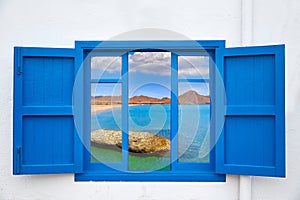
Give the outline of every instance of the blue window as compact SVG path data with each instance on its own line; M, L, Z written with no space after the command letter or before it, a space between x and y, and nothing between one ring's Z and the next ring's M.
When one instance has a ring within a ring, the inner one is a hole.
M119 181L225 181L225 174L237 174L281 177L285 176L284 62L284 45L255 47L225 48L225 41L122 41L92 42L77 41L73 49L15 47L14 74L14 174L37 174L74 173L76 181Z

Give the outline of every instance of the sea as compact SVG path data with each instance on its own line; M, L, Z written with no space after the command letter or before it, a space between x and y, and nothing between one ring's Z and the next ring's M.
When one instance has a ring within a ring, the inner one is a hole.
M172 119L171 108L170 104L147 104L145 105L134 105L128 107L128 130L131 131L148 132L155 135L169 139L172 141L171 134L172 127L178 127L178 156L180 162L203 162L203 158L209 157L210 143L210 139L209 135L210 129L210 105L203 104L197 105L178 105L178 119ZM122 130L122 112L121 108L115 108L113 109L92 114L91 121L91 130L101 129L118 130ZM172 126L172 122L175 124Z

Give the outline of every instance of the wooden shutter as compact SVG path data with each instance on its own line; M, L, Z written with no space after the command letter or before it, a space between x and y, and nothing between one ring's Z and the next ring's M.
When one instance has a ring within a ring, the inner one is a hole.
M285 106L284 101L285 97L284 82L284 45L276 46L249 47L217 49L217 65L223 79L226 95L216 101L225 102L226 110L224 127L221 133L216 146L216 172L224 174L238 174L283 177L285 176Z
M13 125L14 141L13 146L14 150L13 157L14 161L13 174L40 174L63 173L72 173L76 171L74 165L74 143L75 137L74 122L72 112L72 95L74 80L74 57L75 53L74 49L36 48L29 48L15 47L14 62L14 120Z

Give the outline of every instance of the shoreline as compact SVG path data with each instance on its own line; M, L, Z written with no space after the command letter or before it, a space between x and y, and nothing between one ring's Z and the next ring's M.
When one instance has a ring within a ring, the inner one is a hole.
M115 104L111 105L91 105L91 114L95 114L103 111L109 111L117 108L121 108L122 106L122 104ZM209 104L179 104L182 105L199 105L197 106L204 105L211 105ZM144 104L130 104L127 106L131 107L133 106L146 105ZM164 104L159 104L162 105L166 105ZM148 105L152 105L154 104L150 104ZM169 105L171 104L166 104ZM154 105L156 105L155 103Z
M91 105L91 114L95 114L103 111L109 111L117 108L121 108L122 106L122 104L115 104L111 105ZM142 104L130 104L127 106L131 107L134 106L138 106Z
M121 108L122 104L115 104L111 105L91 105L91 113L93 114L98 113L104 111L109 111L117 108Z

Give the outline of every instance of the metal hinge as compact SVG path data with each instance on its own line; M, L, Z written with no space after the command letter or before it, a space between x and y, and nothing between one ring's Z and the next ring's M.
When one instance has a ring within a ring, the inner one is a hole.
M17 75L21 75L22 73L21 67L19 65L17 68Z
M21 158L22 160L21 155L21 147L18 147L17 150L17 158L16 169L16 173L19 174L20 174L21 170Z
M23 57L21 52L21 48L17 48L19 47L15 48L15 56L16 60L15 58L15 62L14 64L18 67L14 69L17 70L16 74L19 75L23 74L22 73L22 63Z

